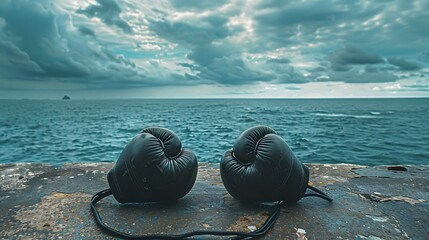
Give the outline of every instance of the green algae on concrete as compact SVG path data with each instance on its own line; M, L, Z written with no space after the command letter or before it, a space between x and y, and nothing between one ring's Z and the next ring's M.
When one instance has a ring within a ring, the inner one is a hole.
M310 183L327 192L335 201L331 204L318 198L304 198L296 204L283 206L280 216L273 228L263 239L426 239L429 234L429 166L402 166L405 168L389 168L385 166L370 167L342 164L308 164L311 170ZM20 164L0 164L0 239L112 239L97 228L89 208L89 201L93 194L108 187L106 176L113 163L84 163L55 166L47 164L20 163ZM177 233L199 229L218 230L251 231L262 224L272 209L272 204L253 204L240 202L231 197L226 191L221 182L218 166L200 163L197 181L190 193L180 200L168 203L134 204L123 205L116 202L112 196L96 204L107 225L132 234L161 233Z

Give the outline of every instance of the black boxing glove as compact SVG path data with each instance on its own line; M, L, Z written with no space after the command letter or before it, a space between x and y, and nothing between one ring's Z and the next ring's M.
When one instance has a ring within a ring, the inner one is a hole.
M257 202L270 201L276 201L295 202L301 199L305 194L309 179L309 169L297 159L285 141L271 128L264 126L255 126L243 132L234 143L233 149L225 152L221 160L220 167L221 177L224 185L227 190L234 198L245 201L253 201Z
M181 140L171 131L164 128L147 128L142 131L130 141L122 152L114 168L110 170L107 177L110 188L116 200L121 203L132 202L153 202L174 200L182 197L188 193L194 185L196 178L198 165L196 156L190 149L182 149Z

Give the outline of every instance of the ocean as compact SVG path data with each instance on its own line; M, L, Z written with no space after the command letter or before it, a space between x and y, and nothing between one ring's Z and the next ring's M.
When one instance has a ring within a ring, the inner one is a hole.
M92 100L0 100L0 163L37 162L59 164L73 162L115 162L125 145L144 128L156 126L168 128L176 133L182 141L183 147L192 149L200 162L218 163L224 151L230 149L241 132L254 125L266 125L274 129L289 145L299 159L305 163L349 163L365 165L400 164L429 164L429 98L424 99L184 99Z

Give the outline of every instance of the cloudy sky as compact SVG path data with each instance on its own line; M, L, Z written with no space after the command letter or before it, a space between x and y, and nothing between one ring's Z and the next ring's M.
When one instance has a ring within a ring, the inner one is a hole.
M429 0L373 1L369 0L351 1L327 0L312 1L238 0L170 0L73 0L0 0L0 98L60 98L67 93L73 98L200 98L271 97L292 98L335 97L429 97Z

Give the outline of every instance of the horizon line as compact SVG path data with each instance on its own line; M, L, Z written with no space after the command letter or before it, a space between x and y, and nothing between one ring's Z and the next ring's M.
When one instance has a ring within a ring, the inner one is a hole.
M68 101L79 100L244 100L248 99L255 100L347 100L370 99L429 99L429 96L421 96L411 97L407 96L389 97L379 96L381 97L313 97L306 97L284 98L272 98L258 97L254 98L250 97L231 97L233 98L221 97L214 98L210 97L196 97L192 98L188 97L182 97L184 98L178 97L170 98L162 97L158 98L154 97L150 98L74 98L70 97L70 100L64 100L61 98L0 98L0 100L50 100Z

